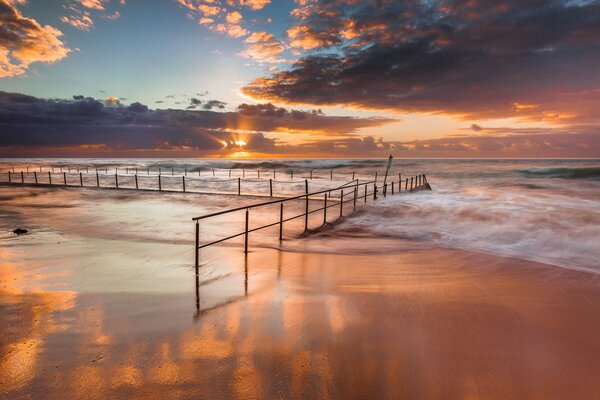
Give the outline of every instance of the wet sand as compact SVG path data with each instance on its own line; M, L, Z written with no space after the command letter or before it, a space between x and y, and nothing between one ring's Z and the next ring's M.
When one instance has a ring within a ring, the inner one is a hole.
M201 253L202 267L194 270L190 214L212 207L207 198L178 195L125 194L94 191L4 188L0 201L0 305L0 399L210 398L232 399L599 399L600 393L600 275L473 252L435 248L374 254L389 245L381 239L341 239L326 237L295 241L292 228L287 229L283 247L297 252L255 248L255 243L273 243L272 237L251 237L252 251L246 259L239 244L209 248ZM13 236L7 228L21 223L32 229L28 235ZM361 242L355 254L335 254L349 248L348 240ZM203 235L216 227L202 226ZM373 249L373 254L360 254L361 249Z
M295 253L272 250L254 250L246 259L238 247L212 248L203 253L204 264L196 274L189 261L189 245L129 243L106 240L74 239L60 244L25 236L0 249L0 397L9 399L42 398L234 398L238 399L269 398L512 399L600 399L600 281L597 276L545 265L461 251L441 249L385 255L346 255ZM44 250L51 256L45 259L36 258Z

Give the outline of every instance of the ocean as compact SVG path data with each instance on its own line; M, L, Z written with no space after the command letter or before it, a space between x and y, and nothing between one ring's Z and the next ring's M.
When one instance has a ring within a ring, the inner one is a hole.
M567 268L600 272L600 160L412 159L394 159L390 176L394 181L425 172L433 190L402 194L360 204L355 215L307 238L291 232L282 246L273 235L258 235L252 244L298 251L346 253L391 252L438 247L453 248L545 263ZM312 191L340 185L354 178L364 181L373 179L376 171L381 182L387 159L87 159L2 159L0 163L0 182L6 182L9 169L16 172L30 170L26 180L31 181L33 171L44 171L39 178L41 182L53 167L58 181L60 168L68 172L69 183L79 183L77 169L84 173L85 185L94 186L96 167L100 170L101 186L112 186L117 168L121 187L132 187L136 167L141 187L155 188L160 167L164 190L180 190L181 176L187 174L187 190L221 195L206 196L147 192L141 197L130 191L65 189L59 187L37 187L1 186L0 191L0 241L13 241L12 228L23 226L46 233L54 229L114 239L165 242L193 242L191 217L219 210L260 201L265 199L236 195L240 177L243 194L267 195L270 178L277 197L303 193L306 178ZM204 239L209 240L239 229L239 220L201 226ZM260 214L254 224L271 222L269 213Z

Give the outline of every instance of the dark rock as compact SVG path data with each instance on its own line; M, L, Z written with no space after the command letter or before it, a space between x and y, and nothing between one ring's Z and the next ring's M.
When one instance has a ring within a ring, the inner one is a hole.
M13 230L13 233L19 235L25 234L28 233L28 230L20 228L16 228L18 229Z

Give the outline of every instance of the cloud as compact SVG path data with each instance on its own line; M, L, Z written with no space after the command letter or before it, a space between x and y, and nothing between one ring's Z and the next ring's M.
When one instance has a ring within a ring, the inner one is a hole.
M83 13L73 15L68 17L63 15L60 19L62 22L67 24L75 28L80 30L87 31L91 30L94 26L94 22L91 18L89 12L81 12Z
M24 74L31 64L36 62L53 63L61 60L67 56L71 50L61 41L62 32L48 25L42 26L36 20L22 16L13 3L6 0L0 0L0 78L11 77Z
M201 107L205 110L211 110L214 108L220 109L224 109L227 103L217 100L210 100L208 101Z
M239 0L239 3L244 6L250 7L253 10L259 10L263 8L271 2L271 0Z
M242 57L253 59L258 62L267 62L276 63L281 62L280 56L284 49L282 45L274 39L274 35L263 31L258 32L254 32L244 40L248 44L244 50L239 53Z
M109 2L111 0L74 0L78 3L85 8L93 9L98 10L105 10L105 4Z
M101 145L108 151L134 151L141 155L145 151L178 151L184 149L201 154L228 151L223 149L223 141L232 143L242 134L246 140L247 151L276 151L279 146L277 139L266 137L266 133L289 132L321 132L325 128L330 135L347 135L365 127L379 126L392 120L378 118L330 117L317 110L309 111L290 110L276 107L270 104L255 105L243 104L234 112L218 112L207 110L154 110L141 103L133 103L126 107L116 98L109 98L102 101L78 95L70 99L42 99L18 93L0 92L0 155L31 154L36 151L51 152L55 149L66 149L73 154L82 154L87 150L81 146ZM204 102L205 107L221 109L226 104L215 100Z
M600 1L568 2L561 0L511 0L500 2L489 0L441 0L437 2L401 2L389 0L324 0L320 1L302 0L292 14L297 23L286 31L291 45L301 56L290 68L253 81L243 89L243 93L261 101L320 106L346 106L367 109L381 109L405 112L451 114L463 119L511 117L566 124L599 121L597 106L600 102L600 28Z

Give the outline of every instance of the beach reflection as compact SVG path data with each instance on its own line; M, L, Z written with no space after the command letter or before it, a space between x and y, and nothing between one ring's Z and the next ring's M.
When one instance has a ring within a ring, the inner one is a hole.
M130 293L77 293L44 287L52 275L42 273L38 279L27 278L17 265L3 262L1 270L3 326L10 328L2 332L1 393L8 398L26 398L32 393L44 393L44 398L187 398L191 397L246 399L281 398L545 398L525 395L531 391L547 395L568 390L585 398L599 388L585 382L600 371L597 359L600 343L587 334L600 328L597 310L600 298L588 288L579 293L557 294L557 283L534 264L520 265L530 273L507 272L511 262L460 253L414 254L380 257L298 254L269 250L254 251L247 256L227 248L216 248L205 255L205 263L197 271L190 266L178 278L190 283L184 293L134 293L136 280L130 280ZM477 261L495 264L487 268L465 268ZM14 288L10 282L29 282L30 288ZM590 344L588 355L578 350L581 342ZM565 331L576 324L583 327L565 337ZM539 302L552 292L552 301ZM435 264L442 256L449 262ZM568 303L578 305L566 312Z

